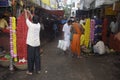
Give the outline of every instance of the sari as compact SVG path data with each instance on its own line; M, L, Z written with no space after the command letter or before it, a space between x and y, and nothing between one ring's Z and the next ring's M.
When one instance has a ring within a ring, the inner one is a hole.
M71 48L72 54L75 55L80 56L80 51L81 53L80 46L80 42L81 32L80 27L82 27L78 24L80 23L74 22L72 26L72 27L74 31L72 35Z

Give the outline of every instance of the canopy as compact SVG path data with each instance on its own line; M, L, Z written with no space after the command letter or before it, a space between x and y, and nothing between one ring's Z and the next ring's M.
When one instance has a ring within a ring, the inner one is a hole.
M48 10L41 7L38 7L39 12L38 16L40 14L44 14L44 13L55 16L59 17L60 16L64 16L64 10Z

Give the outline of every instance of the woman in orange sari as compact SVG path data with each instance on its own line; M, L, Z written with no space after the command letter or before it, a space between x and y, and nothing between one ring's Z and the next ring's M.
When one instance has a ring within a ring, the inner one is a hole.
M82 26L76 21L74 22L73 22L71 31L72 35L71 46L71 51L73 56L77 56L77 58L78 58L82 57L80 55L81 52L80 47L80 39L82 32Z

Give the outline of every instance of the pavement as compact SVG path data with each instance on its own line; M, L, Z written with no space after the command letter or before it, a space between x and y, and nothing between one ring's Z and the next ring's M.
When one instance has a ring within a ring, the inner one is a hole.
M14 72L9 71L9 68L5 68L0 66L0 80L120 80L120 59L120 54L107 54L102 56L86 55L82 55L82 58L73 58L70 53L66 54L64 54L62 50L57 49L58 38L54 40L45 44L43 47L44 52L41 55L41 61L42 69L40 74L37 74L35 73L32 75L31 76L26 74L26 70L18 70L12 71Z

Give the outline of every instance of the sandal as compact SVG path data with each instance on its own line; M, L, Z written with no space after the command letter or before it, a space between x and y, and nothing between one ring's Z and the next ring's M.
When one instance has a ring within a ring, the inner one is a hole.
M32 72L27 71L26 74L31 75L32 75Z

